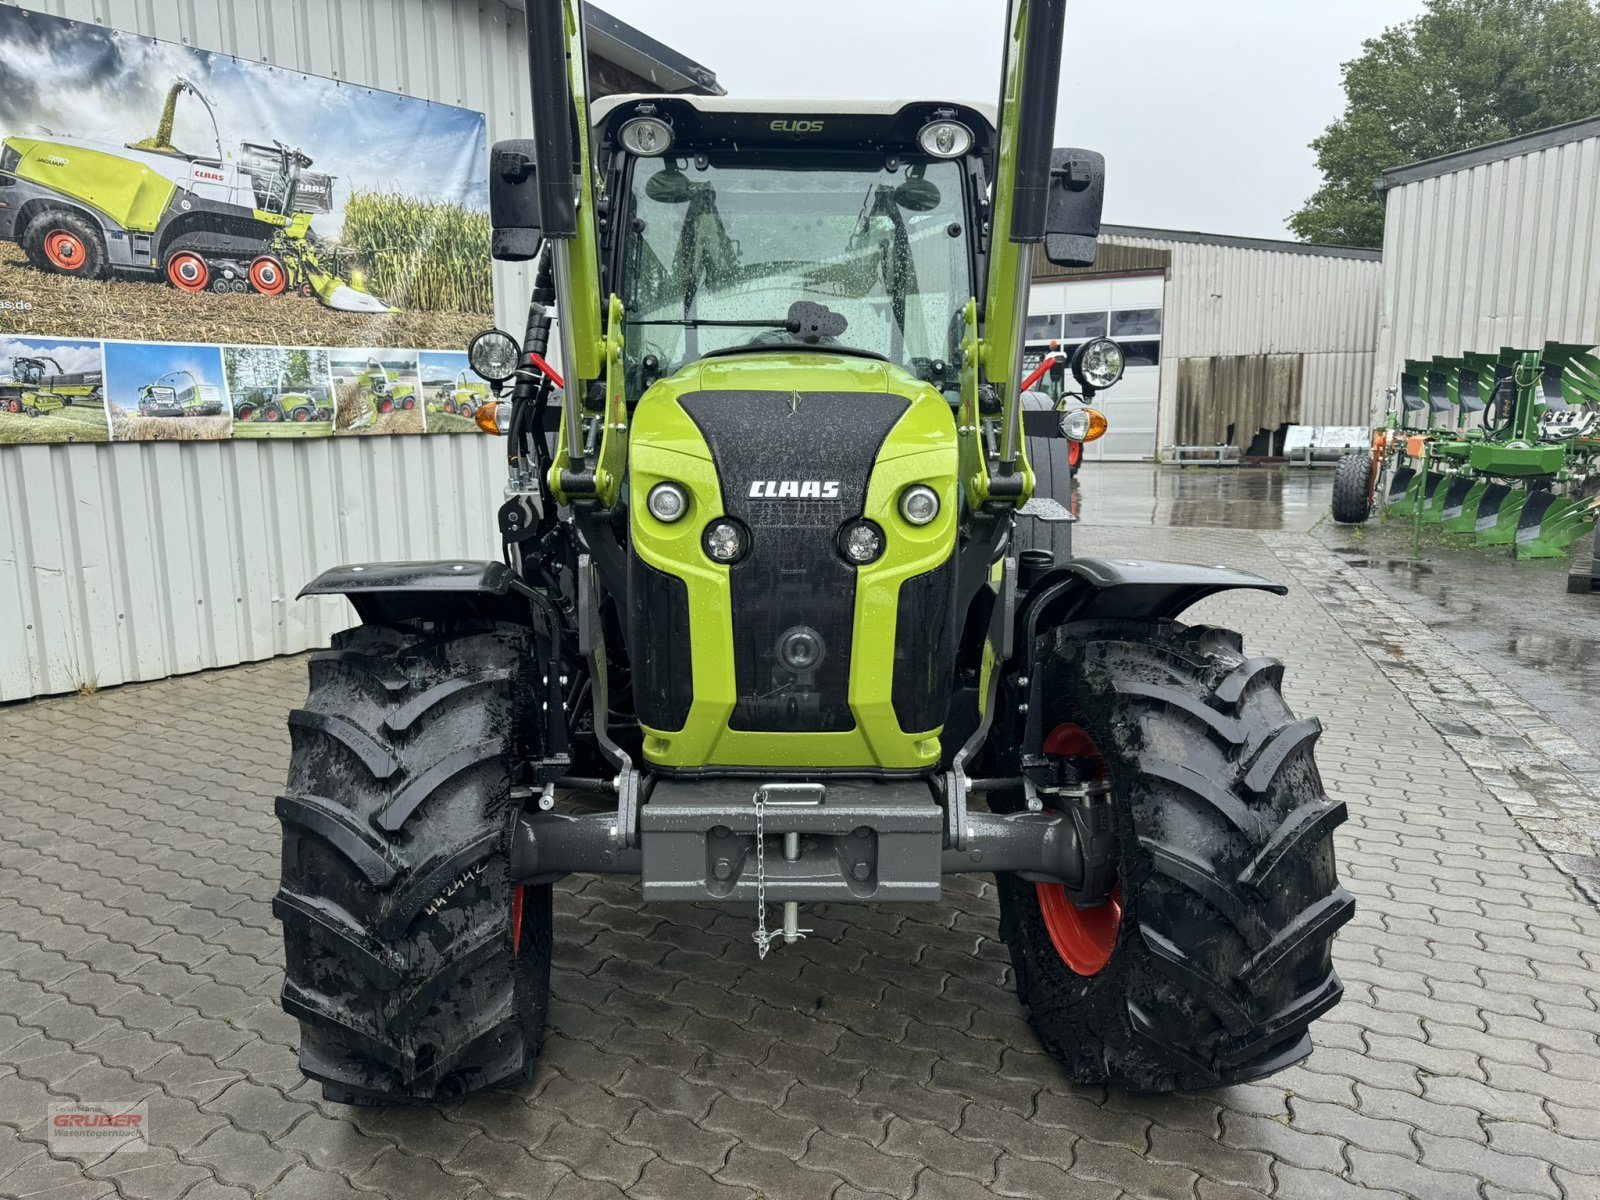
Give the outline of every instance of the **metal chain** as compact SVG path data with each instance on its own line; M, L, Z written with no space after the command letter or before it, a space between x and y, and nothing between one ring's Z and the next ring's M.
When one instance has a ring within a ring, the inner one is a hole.
M764 959L777 935L768 931L766 920L766 909L764 855L764 794L758 789L754 795L755 811L755 836L758 921L753 936L758 948L758 959Z

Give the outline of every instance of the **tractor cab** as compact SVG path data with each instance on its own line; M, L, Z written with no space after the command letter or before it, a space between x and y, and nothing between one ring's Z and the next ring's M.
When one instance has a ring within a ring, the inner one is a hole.
M177 387L164 384L150 384L141 389L138 405L139 415L153 417L184 416L184 406Z
M41 359L29 357L20 357L13 360L11 368L12 382L25 385L38 386L43 384L45 377L45 363Z

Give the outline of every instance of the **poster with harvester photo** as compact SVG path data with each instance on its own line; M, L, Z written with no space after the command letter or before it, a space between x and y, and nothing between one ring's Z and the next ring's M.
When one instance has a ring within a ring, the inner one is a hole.
M107 342L104 348L107 398L112 441L177 441L220 440L230 437L232 421L227 402L220 347L163 343Z
M105 398L102 347L97 341L0 336L0 445L39 442L107 441L109 436Z
M484 115L478 112L373 90L0 4L0 318L0 335L305 347L394 345L455 350L492 320Z
M329 356L335 395L335 433L341 435L422 433L424 428L424 402L417 350L360 348L331 351Z
M233 438L295 438L332 436L335 400L326 349L249 346L223 347L224 370L233 420Z
M479 433L475 418L480 408L490 400L488 384L471 371L465 351L423 351L420 355L420 374L425 400L425 433Z

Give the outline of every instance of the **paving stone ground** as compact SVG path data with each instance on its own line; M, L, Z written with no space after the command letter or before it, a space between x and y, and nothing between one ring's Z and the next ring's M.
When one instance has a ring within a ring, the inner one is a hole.
M1600 1198L1600 913L1534 839L1490 788L1502 776L1428 716L1448 658L1419 654L1413 671L1382 671L1362 645L1377 609L1338 602L1334 568L1299 535L1125 528L1083 531L1083 550L1239 565L1293 584L1290 597L1216 597L1194 615L1244 629L1249 650L1285 658L1291 702L1324 720L1321 767L1352 817L1337 835L1343 875L1360 906L1336 945L1347 998L1317 1029L1318 1051L1304 1064L1263 1083L1173 1098L1072 1087L1041 1052L1016 1003L989 882L954 881L940 905L821 908L810 914L815 937L756 962L748 912L696 905L642 905L629 884L577 877L557 890L557 958L546 1055L530 1085L442 1107L380 1112L327 1104L296 1070L297 1026L277 1009L283 951L269 905L278 870L273 804L289 751L283 715L304 696L304 662L298 658L0 710L0 1197L150 1197L603 1197L956 1200L980 1196L1476 1200ZM46 1105L64 1099L149 1101L150 1151L56 1159L43 1146Z

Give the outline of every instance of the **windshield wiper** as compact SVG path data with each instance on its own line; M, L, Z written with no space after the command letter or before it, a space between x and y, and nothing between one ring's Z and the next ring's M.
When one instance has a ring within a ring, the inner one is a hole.
M799 336L802 341L814 343L825 337L838 337L848 329L848 319L842 314L834 312L822 304L805 300L793 302L785 319L716 319L691 317L624 321L628 325L640 326L711 327L746 327L780 329Z

